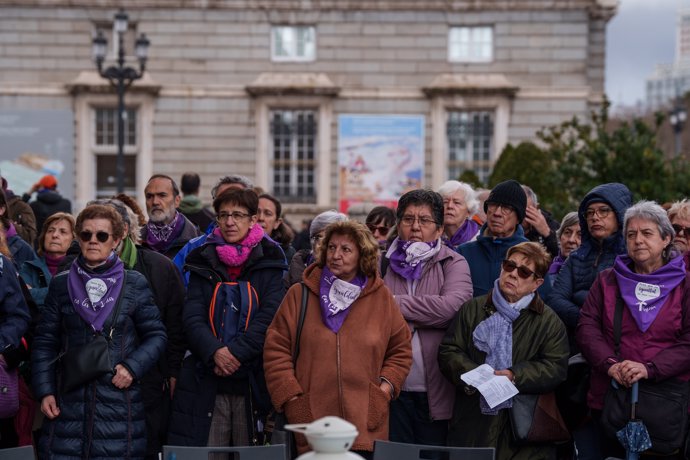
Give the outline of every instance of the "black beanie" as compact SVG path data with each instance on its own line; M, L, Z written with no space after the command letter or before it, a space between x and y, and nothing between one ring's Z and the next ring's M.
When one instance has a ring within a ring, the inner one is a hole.
M525 216L527 204L527 197L520 183L514 180L507 180L496 185L491 191L489 196L484 203L484 211L487 212L489 203L494 203L509 206L515 210L518 218L518 224L522 223Z

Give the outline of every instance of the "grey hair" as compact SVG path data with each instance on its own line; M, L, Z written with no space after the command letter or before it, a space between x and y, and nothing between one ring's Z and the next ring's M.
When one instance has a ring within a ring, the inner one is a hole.
M675 233L666 211L660 205L653 201L641 200L626 210L624 217L624 221L623 236L627 235L628 224L631 219L637 218L654 222L657 226L662 239L668 237L673 240Z
M250 179L245 176L241 175L230 175L220 178L216 184L211 191L212 198L215 199L217 190L221 185L228 184L238 184L242 185L246 189L250 189L254 187L253 183Z
M476 214L479 208L479 201L473 188L469 184L454 180L449 180L442 184L437 191L443 198L452 195L458 191L463 191L466 204L469 214L472 215Z
M565 215L562 220L559 228L556 233L559 240L562 234L565 229L579 223L579 216L577 211L572 211Z
M539 204L537 195L533 190L532 188L528 186L523 184L522 187L528 199L532 201L535 206Z
M312 237L323 230L332 223L336 222L347 221L348 217L344 214L333 209L324 212L316 216L312 221L310 227L310 237Z
M682 199L684 200L673 202L667 213L670 220L673 220L677 216L684 220L690 220L690 200L686 199Z

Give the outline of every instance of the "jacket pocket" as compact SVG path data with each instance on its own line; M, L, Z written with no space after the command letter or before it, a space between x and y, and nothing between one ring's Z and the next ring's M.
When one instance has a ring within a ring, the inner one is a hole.
M314 421L314 417L311 410L309 394L303 394L295 399L284 404L284 410L289 424L299 424L310 423ZM295 438L297 446L300 452L304 452L308 445L305 436L299 433L295 433Z
M388 395L377 385L370 382L369 387L368 418L367 416L367 427L369 431L376 431L387 421L389 409L390 399Z

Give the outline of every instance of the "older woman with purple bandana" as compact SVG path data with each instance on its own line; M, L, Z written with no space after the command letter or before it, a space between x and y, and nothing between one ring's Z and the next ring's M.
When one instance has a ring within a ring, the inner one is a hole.
M52 279L33 343L32 366L34 393L47 420L44 426L39 448L39 458L67 457L74 458L142 458L146 451L146 435L143 404L139 380L156 362L166 347L166 332L144 275L126 269L114 251L124 235L124 225L121 217L113 208L95 204L84 209L77 218L76 227L81 252L68 271L59 273ZM70 390L57 386L72 369L59 369L60 353L88 345L99 335L107 335L109 359L114 368L112 373L105 373Z
M602 271L597 277L581 310L576 337L582 353L592 367L591 383L588 395L588 403L596 419L604 406L604 397L612 379L627 387L640 380L658 382L676 379L683 381L690 381L690 282L682 255L673 245L674 230L663 208L654 202L640 201L625 212L623 233L626 242L627 254L618 256L612 268ZM622 456L623 450L617 440L602 437L602 457ZM621 315L620 352L615 351L613 318L618 308Z
M383 262L385 269L384 282L393 294L412 332L413 363L410 373L403 386L400 397L391 404L390 437L392 441L433 445L445 445L448 425L455 399L453 386L441 375L437 360L438 347L448 326L463 303L471 298L473 291L469 268L465 258L444 244L441 239L444 223L444 203L440 194L430 190L417 189L404 194L399 201L397 211L397 238L392 242Z

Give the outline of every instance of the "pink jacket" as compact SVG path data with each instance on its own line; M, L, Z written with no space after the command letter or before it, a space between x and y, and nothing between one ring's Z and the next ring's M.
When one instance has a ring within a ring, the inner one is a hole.
M405 319L418 330L424 364L430 414L434 420L445 420L451 418L455 395L455 388L440 372L438 362L438 349L448 327L462 305L472 297L473 288L468 264L463 257L445 246L424 266L422 276L418 283L414 297L407 294L407 281L388 267L383 281L393 294Z
M628 359L646 364L649 380L662 380L674 377L685 381L690 380L690 273L685 279L669 296L655 320L646 332L641 332L625 306L623 310L621 333L621 360ZM606 361L610 358L615 358L613 331L613 320L616 302L619 292L617 281L612 269L606 269L598 275L581 310L576 333L577 342L583 355L592 367L591 384L588 396L588 405L594 409L602 409L605 395L611 380L607 372L612 363Z

